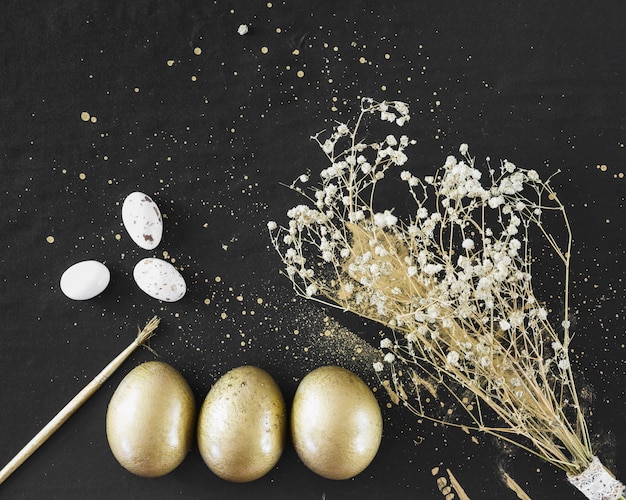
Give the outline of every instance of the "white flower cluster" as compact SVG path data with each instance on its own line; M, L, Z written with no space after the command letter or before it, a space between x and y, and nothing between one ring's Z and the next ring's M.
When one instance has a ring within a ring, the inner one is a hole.
M380 347L387 352L373 367L380 375L389 367L394 386L410 408L422 417L428 418L417 389L418 405L409 404L397 363L416 368L436 381L451 380L443 385L452 392L455 383L463 390L473 390L475 397L522 433L525 427L554 429L554 422L565 421L564 406L578 407L568 354L569 328L567 309L561 338L547 321L547 309L536 299L532 285L529 229L538 228L568 272L571 238L565 212L548 181L542 181L535 170L522 169L505 159L496 170L487 161L485 169L478 168L465 143L458 149L462 157L449 156L437 173L422 179L405 170L399 173L416 205L415 214L408 221L400 220L393 209L374 209L375 189L391 168L407 164L406 148L416 142L403 135L387 134L381 142L366 142L359 134L363 119L377 113L382 121L401 126L410 119L407 105L398 101L378 102L363 98L360 115L354 125L338 124L328 138L313 137L326 155L330 164L320 172L320 184L305 191L301 186L309 181L309 175L300 176L291 186L309 200L307 204L296 206L288 212L289 224L284 228L273 222L268 223L273 244L283 261L297 294L337 306L383 324L402 334L401 340L384 340ZM546 209L562 214L570 238L564 248L544 229L542 216ZM486 427L479 404L465 404L473 425L483 431ZM553 405L545 409L545 400Z

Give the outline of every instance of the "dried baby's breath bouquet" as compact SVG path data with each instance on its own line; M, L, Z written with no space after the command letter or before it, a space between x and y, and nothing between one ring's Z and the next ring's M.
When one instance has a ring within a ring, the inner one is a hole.
M380 342L387 354L373 367L394 401L403 404L420 418L491 434L534 454L566 472L569 480L591 500L622 498L623 485L610 474L594 454L575 384L569 357L571 335L568 308L571 232L566 213L549 181L542 180L536 171L523 169L506 160L493 169L487 159L485 171L478 169L465 144L460 146L460 159L450 156L434 175L421 179L403 169L395 179L404 182L416 209L403 221L393 208L379 208L375 195L380 182L408 161L404 150L413 143L407 136L387 135L382 142L367 142L362 135L363 120L373 115L401 127L409 118L408 106L401 102L376 102L365 97L355 124L337 124L327 138L313 137L328 158L328 167L321 171L321 184L308 188L309 175L303 174L290 185L307 200L289 211L287 228L269 222L270 237L298 294L349 311L389 327L394 337ZM548 310L534 295L529 234L541 234L563 269L565 314L557 329L548 318ZM439 400L447 395L466 418L453 419ZM559 217L562 234L555 235L545 223Z

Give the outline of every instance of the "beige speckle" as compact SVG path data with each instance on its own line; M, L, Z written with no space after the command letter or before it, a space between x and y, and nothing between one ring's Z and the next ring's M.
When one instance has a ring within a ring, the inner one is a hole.
M46 237L46 241L51 244L54 243L55 239L52 235L50 235Z
M80 114L81 120L82 120L86 122L90 120L91 116L88 112L84 111Z
M304 71L300 70L297 72L297 76L300 78L304 77Z
M203 50L199 47L195 47L193 51L195 55L201 55L202 51Z
M293 55L299 55L300 53L299 49L294 49L292 52Z
M264 54L267 54L269 51L268 47L265 46L261 48L261 52Z
M90 119L91 123L95 123L97 122L97 118L95 116L91 116Z
M78 179L85 180L86 178L86 174L81 172L78 177L80 178Z
M171 60L168 60L166 64L170 67L172 67L174 65L175 61L170 59Z

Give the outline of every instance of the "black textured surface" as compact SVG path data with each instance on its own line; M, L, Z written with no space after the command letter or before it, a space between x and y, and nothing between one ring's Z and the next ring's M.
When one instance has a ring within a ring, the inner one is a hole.
M328 328L320 305L296 301L266 234L269 219L284 222L286 210L299 200L284 186L302 172L324 169L322 153L308 137L335 122L354 119L361 97L405 100L414 114L404 132L417 140L406 166L417 175L428 175L465 141L477 157L507 158L546 176L561 169L554 182L570 213L575 239L572 278L572 313L576 318L573 362L581 384L592 389L590 424L599 455L621 478L626 478L624 294L626 164L623 3L547 2L334 2L92 1L33 2L8 0L0 5L0 237L0 463L6 463L56 412L134 338L137 326L156 314L163 320L151 347L186 376L200 403L213 382L231 367L255 363L273 374L289 400L302 375L326 362L347 365L375 386L364 342L377 346L379 327L336 312L328 313L364 340L360 350ZM515 479L532 499L581 498L560 473L524 453L484 438L417 422L401 408L388 408L383 391L377 393L384 413L385 433L379 455L367 470L352 480L335 482L315 477L288 447L274 471L251 484L230 484L212 475L194 448L180 468L163 478L148 480L132 476L118 465L109 450L103 428L107 404L118 382L134 366L155 356L141 349L36 453L0 487L1 498L94 498L331 499L444 498L436 482L449 468L471 499L517 498L502 480L502 470ZM165 238L155 251L140 250L125 232L121 219L121 201L135 189L151 194L165 216ZM147 255L172 259L187 281L189 293L178 303L162 304L143 294L132 281L133 264ZM69 265L87 258L104 261L112 272L112 283L101 296L86 302L72 302L59 291L59 277ZM550 276L536 286L555 310L560 308ZM243 37L236 32L241 23L250 27Z

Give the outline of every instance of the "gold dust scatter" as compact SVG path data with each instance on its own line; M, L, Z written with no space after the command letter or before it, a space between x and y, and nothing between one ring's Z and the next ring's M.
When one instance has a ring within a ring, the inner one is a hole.
M297 72L297 76L300 78L304 77L304 71L300 70Z
M197 78L194 74L191 78L191 81L195 82L196 80L197 82Z
M84 111L80 114L81 120L82 120L86 122L90 120L91 116L88 112Z
M240 343L241 347L245 347L246 343L245 341L241 341Z
M78 177L80 178L78 179L85 180L86 178L86 174L81 172Z
M607 165L603 164L602 165L598 165L597 167L600 171L605 172L609 169L608 168Z
M218 283L222 281L222 278L220 276L216 276L215 278L215 282L219 282Z
M439 472L439 467L435 467L431 470L431 474L434 476L438 474Z
M333 49L334 52L338 52L339 50L340 49L336 46L334 46Z
M261 298L257 298L257 302L258 304L262 304L263 303L263 299Z
M279 27L276 28L276 33L281 33L282 31L283 30Z
M109 158L108 155L104 155L103 158L106 162Z
M237 301L242 302L243 300L243 296L239 295L236 298Z
M209 298L205 298L203 302L204 302L205 305L209 305L211 301L210 300Z
M163 251L162 254L164 259L168 259L169 258L169 254L168 251Z
M170 67L172 67L174 65L175 61L170 59L165 63Z
M359 59L359 61L361 64L365 64L367 61L365 57L361 56Z
M118 241L122 240L121 239L121 235L118 233L116 234L115 235L115 239Z
M95 123L97 122L97 118L95 116L91 116L90 119L91 123Z
M63 170L61 171L63 174L67 174L67 169L63 168L65 169L61 169Z
M294 49L292 52L292 54L297 56L297 55L301 54L300 53L299 49Z
M265 46L261 48L261 53L266 54L270 51L269 50L268 47Z
M54 243L55 239L52 235L50 235L46 237L46 241L51 244Z
M391 55L387 53L386 53L384 57L386 58L384 59L388 59L386 60L390 59Z
M202 51L202 49L198 47L195 47L193 51L196 56L201 55Z
M387 86L386 85L382 85L381 88L382 91L386 91L387 90Z
M223 312L222 312L220 316L222 320L223 319L226 319L227 317L227 313Z
M271 2L267 2L267 8L272 8L272 6L273 6Z
M135 87L134 90L135 93L139 93L140 91L139 87Z

